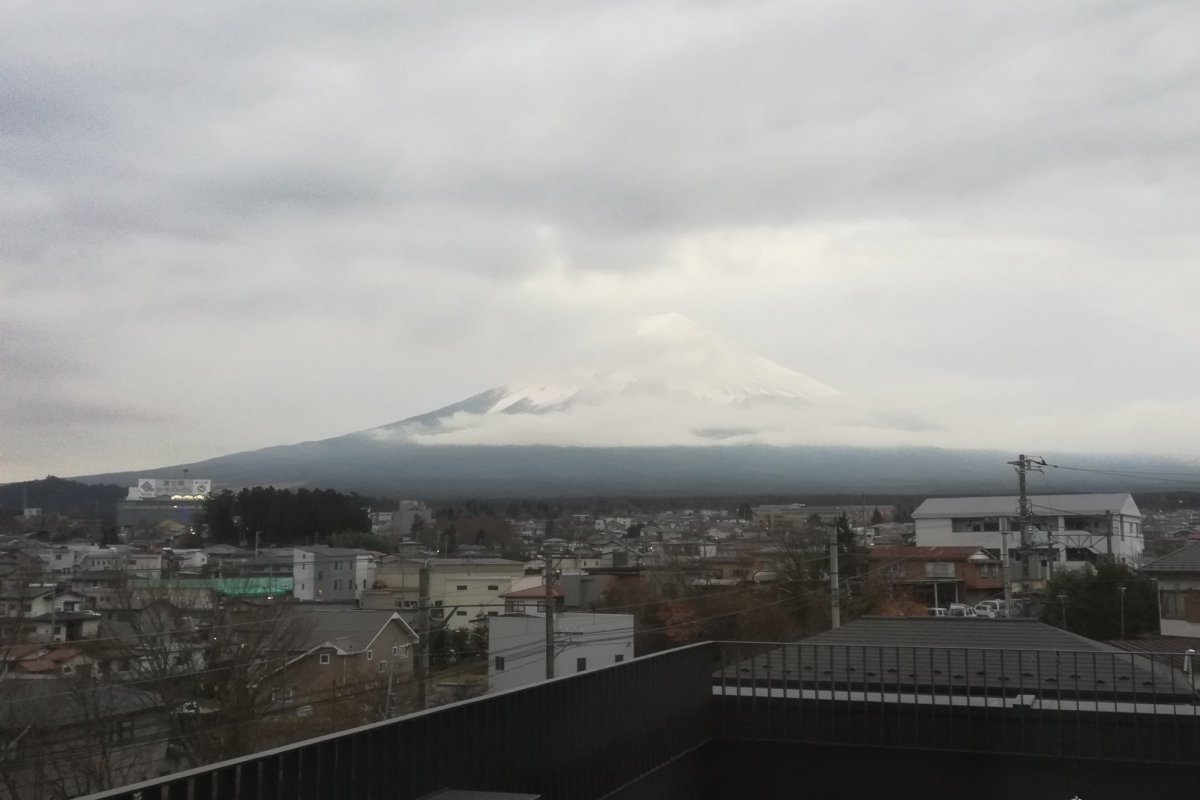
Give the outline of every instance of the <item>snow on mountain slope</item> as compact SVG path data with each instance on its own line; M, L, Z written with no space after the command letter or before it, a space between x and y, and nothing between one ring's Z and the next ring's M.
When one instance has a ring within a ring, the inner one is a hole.
M629 329L581 346L571 359L429 413L363 432L372 438L431 444L638 444L661 445L763 440L761 435L788 427L786 417L809 414L819 405L838 399L838 391L816 380L750 352L709 331L679 313L669 313L641 319Z

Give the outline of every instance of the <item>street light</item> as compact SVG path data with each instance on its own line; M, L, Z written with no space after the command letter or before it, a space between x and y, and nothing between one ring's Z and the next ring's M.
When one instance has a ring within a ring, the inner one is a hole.
M1062 623L1064 630L1069 630L1067 623L1066 611L1065 608L1067 596L1065 593L1059 593L1058 598L1060 602L1060 606L1062 618Z
M1125 601L1126 585L1122 584L1118 586L1120 603L1120 639L1125 640L1125 611L1124 613Z

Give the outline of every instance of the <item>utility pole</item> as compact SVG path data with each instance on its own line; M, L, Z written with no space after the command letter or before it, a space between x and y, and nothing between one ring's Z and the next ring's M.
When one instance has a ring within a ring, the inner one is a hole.
M1120 638L1123 642L1125 639L1125 601L1126 585L1122 584L1118 586L1120 601Z
M1113 545L1112 541L1113 537L1113 525L1112 512L1107 510L1106 515L1106 546L1107 556L1110 563L1114 561L1113 554Z
M829 546L830 550L830 590L831 626L834 630L840 626L839 568L838 563L838 530L836 524L831 530Z
M1018 475L1020 534L1018 550L1021 556L1022 564L1022 590L1028 593L1031 574L1029 563L1032 546L1032 520L1033 516L1032 505L1027 492L1027 473L1031 471L1041 472L1040 465L1044 465L1045 461L1035 461L1020 453L1018 460L1007 463L1015 468Z
M1011 568L1009 548L1009 534L1007 520L1002 520L1001 525L1001 567L1006 617L1012 617L1014 611L1012 599L1012 589Z
M553 555L550 548L547 544L544 551L545 605L545 672L547 680L555 677L554 604L553 590L554 580Z
M418 623L418 656L414 665L417 688L417 709L422 710L426 709L427 693L427 682L429 658L430 612L429 604L430 600L430 578L429 561L425 560L419 570Z

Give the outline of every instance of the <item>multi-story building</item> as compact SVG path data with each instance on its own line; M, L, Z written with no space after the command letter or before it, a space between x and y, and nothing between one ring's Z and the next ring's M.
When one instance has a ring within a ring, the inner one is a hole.
M971 546L1000 549L1004 535L1009 535L1008 544L1013 550L1023 543L1038 551L1040 560L1049 561L1048 567L1078 565L1098 555L1110 556L1123 563L1137 563L1143 550L1142 515L1129 493L1034 495L1029 497L1032 512L1022 536L1018 496L942 498L927 499L914 513L917 546Z
M303 602L353 602L361 599L363 592L370 589L375 577L375 557L367 551L349 548L336 548L323 545L312 545L293 548L293 593L296 599Z
M470 625L474 620L500 614L504 604L503 595L511 590L513 581L525 575L525 565L521 562L489 557L412 559L389 557L382 560L375 576L376 588L363 594L363 606L369 608L416 609L419 597L420 571L423 565L428 565L430 577L430 603L432 620L446 620L447 627L460 628Z

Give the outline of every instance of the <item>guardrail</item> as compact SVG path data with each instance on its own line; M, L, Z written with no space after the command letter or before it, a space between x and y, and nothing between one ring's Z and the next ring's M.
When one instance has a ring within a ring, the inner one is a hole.
M1200 764L1200 698L1179 654L894 646L824 645L721 642L721 665L714 675L713 692L718 704L718 735L726 738L949 751L1192 764Z
M351 800L414 800L444 788L532 793L548 799L600 798L708 742L714 734L710 682L716 647L707 642L377 723L91 796L86 800Z
M333 800L414 800L442 788L532 793L548 799L603 798L716 739L1166 763L1200 766L1200 697L1178 654L722 642L697 644L603 668L449 705L91 796L87 800Z

